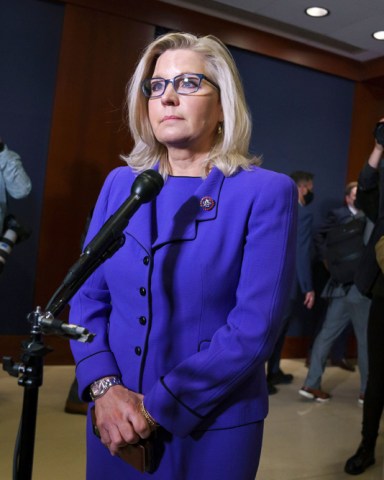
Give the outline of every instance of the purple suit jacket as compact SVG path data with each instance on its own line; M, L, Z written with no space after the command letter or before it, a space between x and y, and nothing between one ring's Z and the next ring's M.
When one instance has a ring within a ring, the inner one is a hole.
M125 230L126 241L122 248L96 270L72 299L70 321L90 329L97 336L91 344L72 343L80 389L83 397L88 399L88 386L97 379L107 375L120 375L126 387L144 394L146 408L163 427L174 434L183 437L194 431L238 426L263 419L267 415L268 403L264 367L274 345L288 296L294 270L297 208L297 187L287 176L256 167L226 178L216 167L196 191L192 199L179 209L167 232L152 242L152 232L156 200L139 208ZM110 173L99 196L85 244L89 242L128 196L135 176L129 167L120 167ZM208 195L216 203L210 211L200 207L200 200Z

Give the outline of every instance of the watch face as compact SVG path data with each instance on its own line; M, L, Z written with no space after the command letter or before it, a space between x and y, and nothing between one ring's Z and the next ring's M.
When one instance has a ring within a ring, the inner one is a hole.
M96 385L93 385L91 390L94 395L98 395L99 394L101 390L100 385L98 382Z
M109 388L115 385L120 385L121 383L120 379L117 377L107 377L93 383L90 388L90 393L93 400L101 396L107 392Z
M94 383L91 387L91 394L93 397L98 395L100 391L100 389L98 385L94 385Z
M93 398L94 399L101 395L105 390L106 386L105 381L105 379L101 379L101 380L94 382L91 386L91 395Z

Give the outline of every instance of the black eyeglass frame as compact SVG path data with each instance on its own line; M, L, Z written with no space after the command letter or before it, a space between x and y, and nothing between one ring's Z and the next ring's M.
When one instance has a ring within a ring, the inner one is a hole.
M155 77L144 79L141 84L141 88L143 93L145 97L150 99L153 98L158 98L162 97L169 83L172 85L176 93L180 95L190 95L196 93L201 87L202 80L206 80L209 83L220 92L220 87L214 82L208 78L205 74L197 73L184 73L176 76L170 79L166 79L162 77ZM194 90L190 92L186 93L178 92L175 86L176 79L185 77L192 76L192 75L199 78L199 82ZM149 94L149 89L146 90L145 84L154 80L164 81L164 87L161 93L154 95Z

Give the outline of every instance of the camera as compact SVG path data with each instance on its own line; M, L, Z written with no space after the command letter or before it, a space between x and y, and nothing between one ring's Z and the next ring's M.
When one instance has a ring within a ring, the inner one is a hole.
M19 224L19 223L13 215L6 215L4 222L4 226L3 233L0 239L0 274L3 269L6 262L15 244L19 243L29 237L31 233L29 229Z
M378 124L377 122L374 132L374 136L376 140L380 145L384 146L384 122L379 122Z

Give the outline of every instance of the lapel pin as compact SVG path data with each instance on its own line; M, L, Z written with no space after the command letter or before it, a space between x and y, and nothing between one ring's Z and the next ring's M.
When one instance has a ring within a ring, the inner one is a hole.
M213 209L215 205L215 201L210 196L206 196L200 199L200 206L203 210L208 211Z

